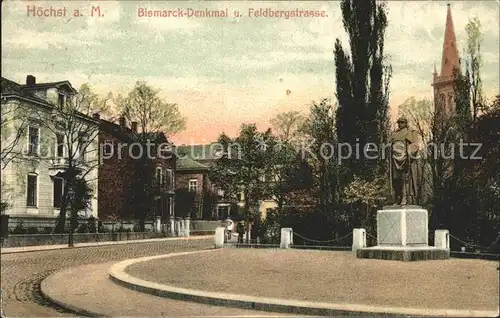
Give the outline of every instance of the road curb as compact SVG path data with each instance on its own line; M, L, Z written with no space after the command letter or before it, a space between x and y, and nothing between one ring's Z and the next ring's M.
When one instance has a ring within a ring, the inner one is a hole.
M43 297L47 299L49 301L55 304L72 312L78 316L91 317L107 317L107 316L94 312L66 303L51 296L46 290L47 279L53 275L58 273L57 272L50 275L41 281L40 286L40 291Z
M205 304L263 311L315 316L358 315L371 315L394 316L408 315L415 316L442 316L465 317L494 317L498 316L499 311L462 310L446 309L427 309L386 307L351 304L339 304L260 297L212 292L181 288L152 282L133 277L125 272L126 268L131 265L152 260L213 251L217 251L214 249L199 251L167 254L126 260L113 265L108 272L109 276L112 281L130 289L162 297Z
M153 239L135 240L124 241L120 241L98 242L101 244L85 245L76 245L72 247L64 246L57 246L52 247L49 245L42 245L47 248L40 248L40 246L26 246L24 250L18 250L6 251L2 248L0 255L9 254L23 253L36 252L40 252L58 250L68 250L80 248L99 247L115 245L134 244L153 243L158 242L179 241L183 241L209 239L213 236L211 235L199 235L201 236L179 237L173 237ZM91 243L76 243L79 244L93 244Z

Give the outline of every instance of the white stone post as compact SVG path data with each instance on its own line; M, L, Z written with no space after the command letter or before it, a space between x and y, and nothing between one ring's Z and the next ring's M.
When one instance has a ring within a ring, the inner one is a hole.
M161 231L161 217L159 216L157 216L155 222L155 232L160 233Z
M175 223L175 235L176 237L181 236L181 220L178 216L178 218L176 218Z
M190 236L190 218L189 216L185 218L185 236L188 237Z
M352 251L356 253L358 249L367 247L366 240L366 230L362 228L357 228L353 229L353 236Z
M173 217L171 217L170 220L170 233L173 238L175 235L175 221Z
M449 230L436 230L435 233L435 239L434 237L435 243L435 247L439 249L444 249L449 250L450 248Z
M180 220L181 227L180 234L181 237L185 237L186 235L185 223L185 219L184 218Z
M225 228L223 227L217 227L215 233L214 239L215 243L215 248L223 248L224 244Z
M282 228L281 231L281 235L280 248L284 249L288 249L293 242L293 232L292 228Z
M179 222L180 226L179 235L180 237L184 237L185 235L185 223L183 218L181 218Z

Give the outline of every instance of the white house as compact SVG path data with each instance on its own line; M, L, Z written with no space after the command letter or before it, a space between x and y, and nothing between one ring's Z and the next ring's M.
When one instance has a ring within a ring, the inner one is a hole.
M69 120L63 116L63 105L76 104L77 92L68 81L45 83L36 83L35 76L27 75L26 84L19 84L2 77L1 108L2 112L1 143L2 148L1 199L9 204L5 213L10 215L9 227L23 219L24 226L46 227L55 225L53 221L59 214L64 184L61 174L68 166L70 161L78 164L79 169L85 170L85 177L93 190L93 196L87 216L98 217L97 206L98 169L94 162L98 162L98 123L90 116L78 113ZM47 220L46 225L39 225L43 219ZM63 124L69 121L73 124Z

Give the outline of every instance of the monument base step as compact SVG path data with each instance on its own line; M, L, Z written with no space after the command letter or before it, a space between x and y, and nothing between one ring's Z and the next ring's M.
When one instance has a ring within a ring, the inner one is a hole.
M422 247L404 247L378 246L373 247L363 248L357 250L357 258L374 259L388 260L409 261L436 260L444 260L450 258L450 251L445 249L438 249L432 246Z

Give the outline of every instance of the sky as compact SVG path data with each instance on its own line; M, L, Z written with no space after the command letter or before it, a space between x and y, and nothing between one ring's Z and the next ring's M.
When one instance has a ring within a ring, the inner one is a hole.
M336 37L347 47L347 35L343 29L340 2L282 1L251 2L247 1L140 1L2 1L2 76L23 84L28 73L37 77L37 82L69 80L76 89L86 82L99 94L126 94L139 79L160 90L160 95L168 102L177 103L181 114L187 118L186 130L170 138L177 144L199 144L215 141L222 131L234 137L242 123L255 123L262 129L269 127L269 119L281 112L295 110L307 115L312 102L327 98L335 99L335 69L333 52ZM409 97L432 98L432 75L435 65L440 68L447 7L444 1L388 1L388 28L384 47L394 71L390 86L390 105L394 115L397 106ZM499 92L500 75L499 66L499 1L451 1L453 20L460 55L466 46L465 26L470 18L477 17L481 20L483 35L482 53L484 62L482 72L485 94L490 99ZM177 10L178 8L204 10L228 9L230 16L226 18L216 17L138 17L139 8L154 10ZM277 18L255 17L248 14L250 8L286 10L325 10L327 17ZM27 6L46 9L66 9L66 17L48 17L28 16ZM90 16L92 6L99 6L102 16ZM71 17L77 8L84 16ZM233 17L234 10L238 10L242 16L237 18Z

